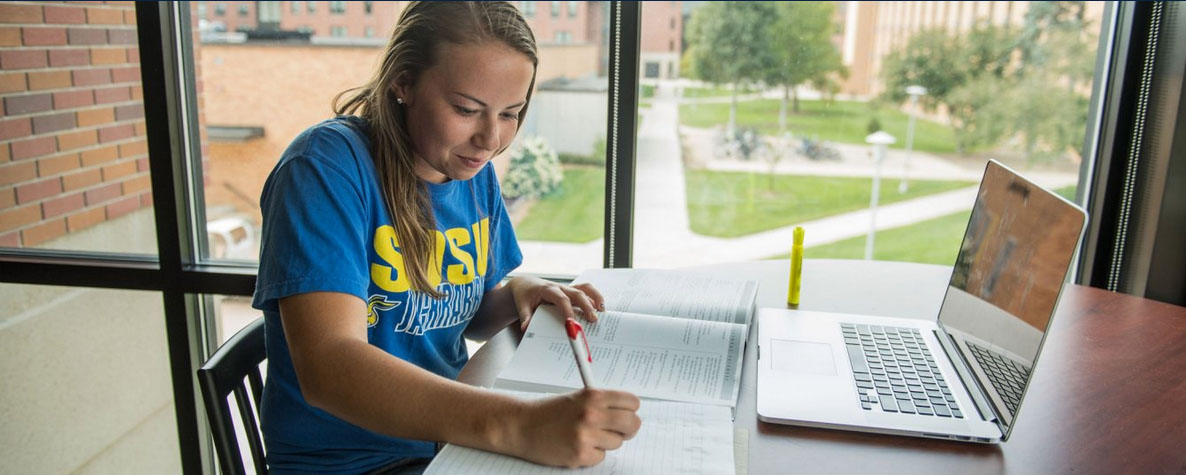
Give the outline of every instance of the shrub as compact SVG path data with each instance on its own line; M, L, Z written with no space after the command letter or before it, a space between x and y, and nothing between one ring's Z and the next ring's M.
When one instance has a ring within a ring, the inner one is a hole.
M510 199L525 198L532 199L541 197L555 190L560 184L563 178L562 170L555 150L541 137L533 137L526 140L512 152L509 169L501 184L503 197Z

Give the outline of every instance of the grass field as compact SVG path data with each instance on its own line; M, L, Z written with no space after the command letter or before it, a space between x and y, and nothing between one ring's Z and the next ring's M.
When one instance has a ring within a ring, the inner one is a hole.
M558 242L581 243L592 241L603 235L605 170L599 167L565 167L564 178L560 189L541 199L531 207L529 214L514 226L518 239Z
M847 101L800 101L801 111L797 114L788 112L787 120L790 131L797 136L842 143L865 144L870 119L876 116L885 131L897 138L897 142L890 148L905 149L908 116L898 110L883 108L875 112L868 103ZM777 134L780 101L772 98L739 102L736 120L739 127L754 127L764 134ZM923 119L916 119L913 149L938 154L956 154L954 134L947 125ZM705 128L724 124L728 121L729 103L712 103L708 104L684 104L680 106L680 121L682 125Z

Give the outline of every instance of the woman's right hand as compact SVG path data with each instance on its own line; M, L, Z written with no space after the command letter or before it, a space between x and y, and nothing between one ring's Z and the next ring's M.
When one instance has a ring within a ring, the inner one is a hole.
M552 466L575 467L593 466L605 459L606 451L616 449L636 434L642 422L636 413L639 407L639 399L635 395L622 391L591 389L583 389L575 392L528 402L527 407L519 421L517 433L518 445L515 455L534 462Z

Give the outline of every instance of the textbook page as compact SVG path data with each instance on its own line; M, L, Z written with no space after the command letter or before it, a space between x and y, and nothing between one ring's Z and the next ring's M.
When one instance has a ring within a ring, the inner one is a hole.
M739 392L746 326L729 323L681 319L607 311L594 323L582 321L593 359L592 370L599 387L629 391L642 397L718 405L735 406ZM563 324L563 318L553 306L540 306L511 361L497 378L495 387L515 390L561 392L583 387Z
M437 455L424 473L428 475L435 474L473 473L514 475L573 474L683 474L690 473L735 474L733 446L733 426L730 409L724 407L651 400L643 400L638 412L643 424L634 438L625 442L619 449L607 451L605 459L599 464L591 467L572 469L544 466L513 457L449 444Z
M735 323L745 325L751 320L758 284L757 280L742 280L718 278L710 274L685 271L642 269L592 269L584 272L574 280L574 284L587 282L592 284L605 298L607 309L626 312Z

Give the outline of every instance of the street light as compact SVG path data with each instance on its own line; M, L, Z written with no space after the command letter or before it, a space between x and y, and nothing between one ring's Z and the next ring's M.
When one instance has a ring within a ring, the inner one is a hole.
M875 171L872 184L872 194L870 204L870 227L866 239L865 254L864 258L867 260L872 260L874 241L874 237L876 229L876 216L879 197L880 186L881 168L886 155L886 150L888 145L895 143L896 139L891 135L883 131L879 131L866 136L866 142L874 146L875 150Z
M918 97L927 93L926 88L918 85L911 85L906 88L906 92L910 97L910 108L906 144L906 153L904 163L903 176L899 183L899 193L905 193L908 189L909 160L912 153L912 148Z

